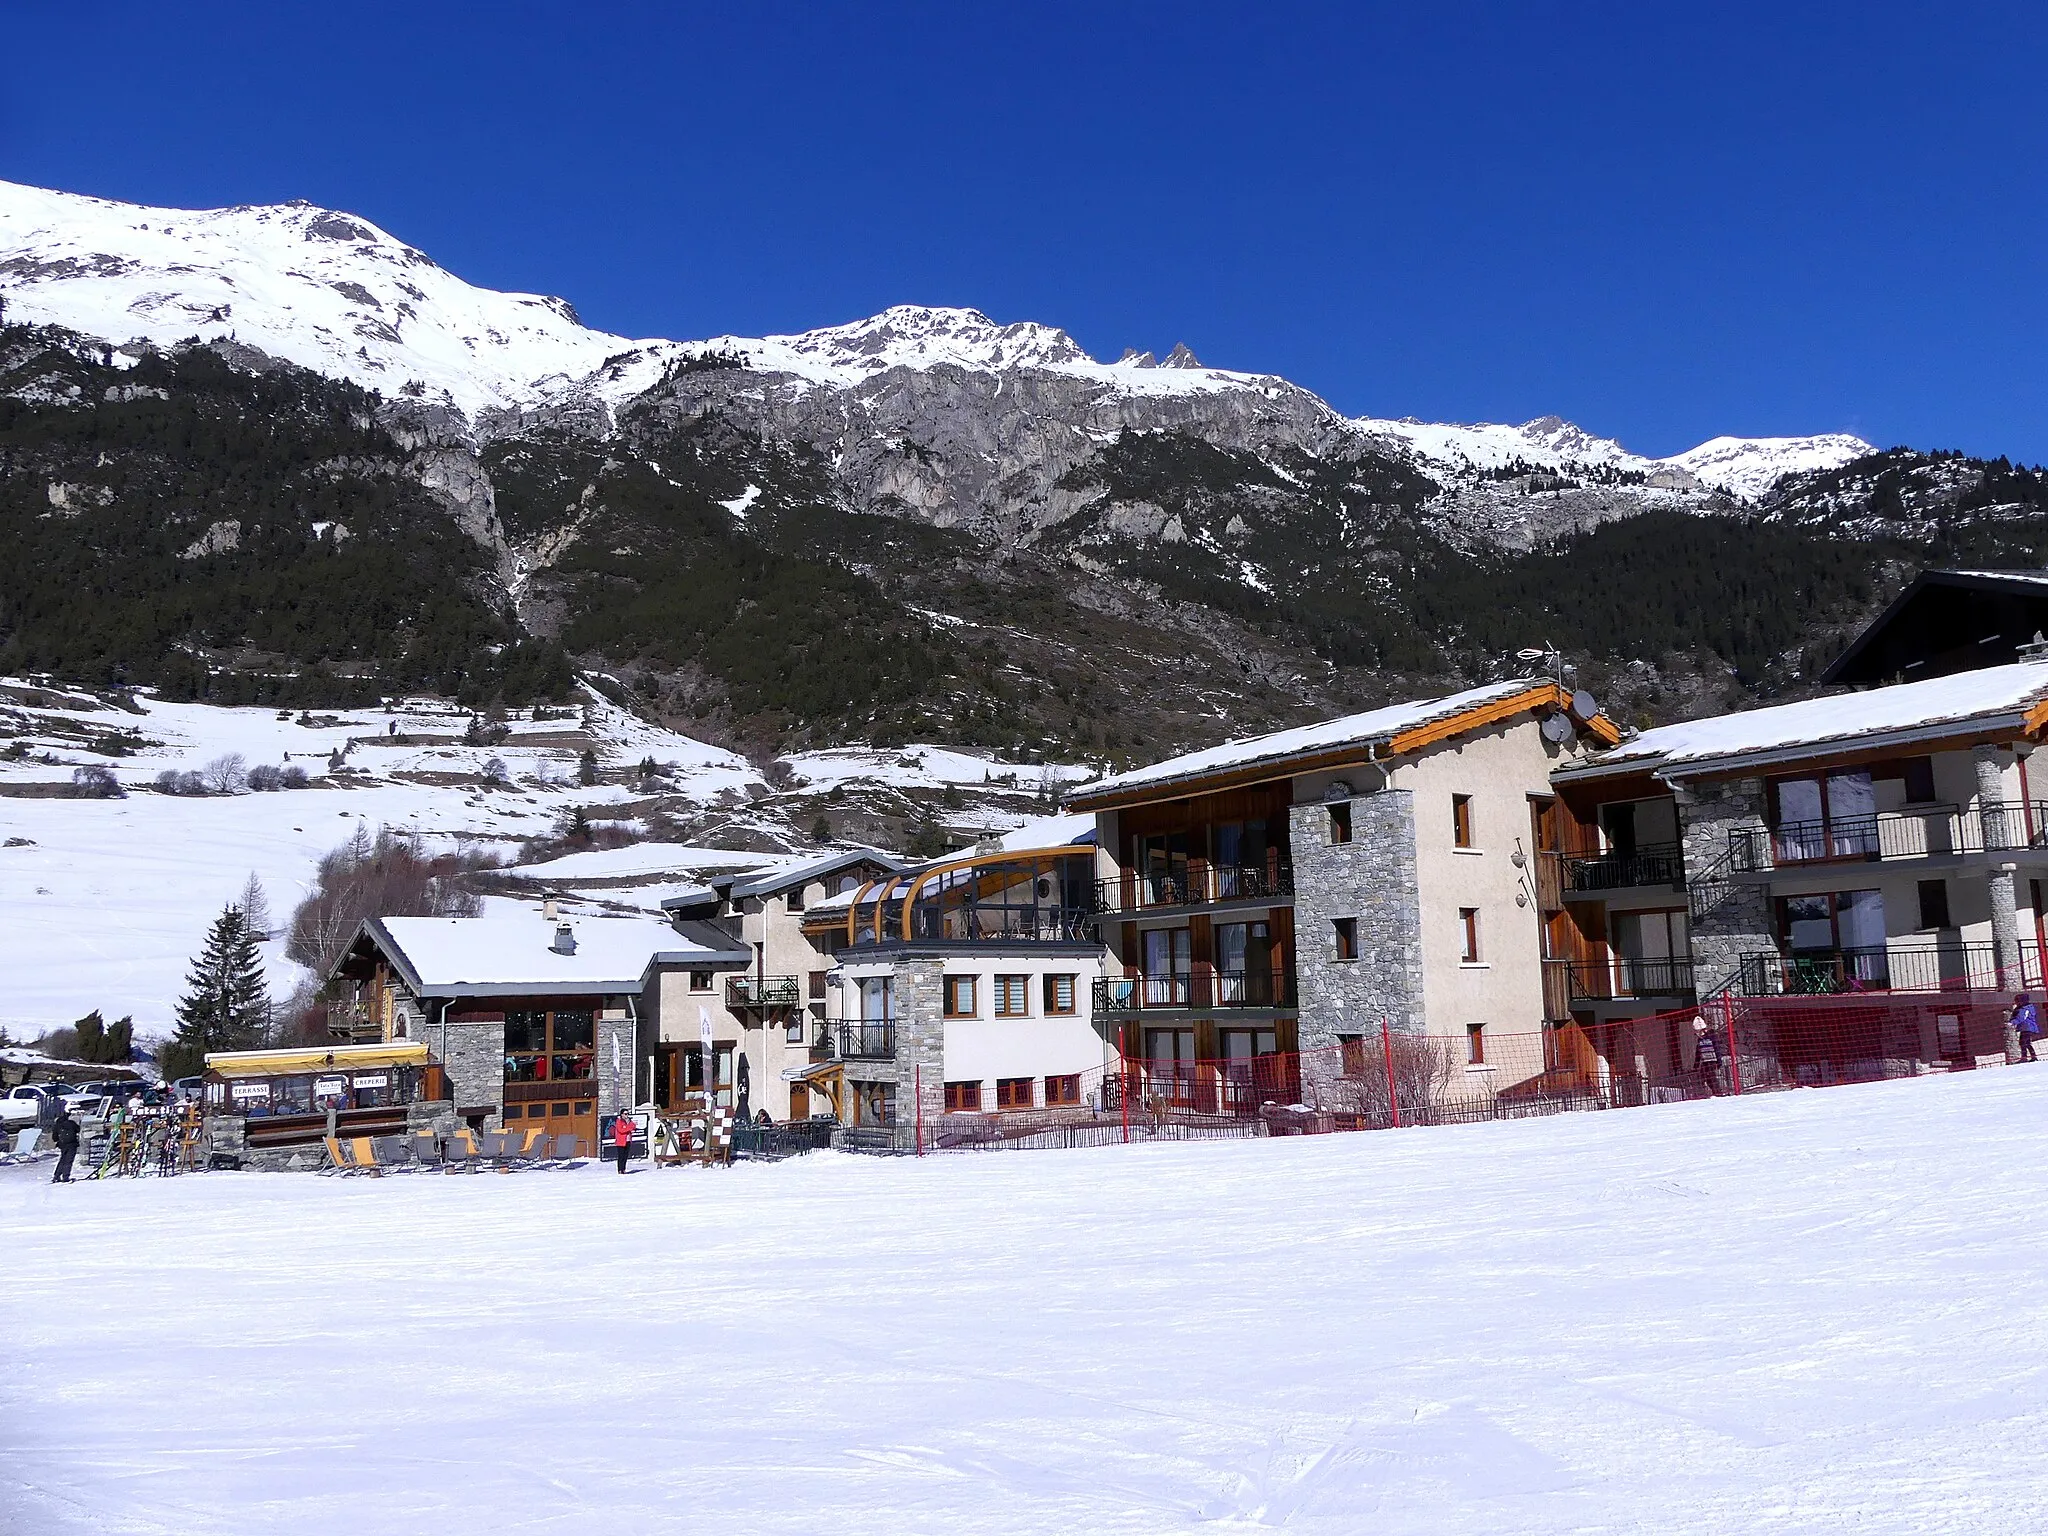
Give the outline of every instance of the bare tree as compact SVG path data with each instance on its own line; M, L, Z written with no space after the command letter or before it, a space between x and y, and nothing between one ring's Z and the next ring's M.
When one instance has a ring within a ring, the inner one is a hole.
M350 840L321 859L314 889L294 911L285 954L325 979L367 918L375 916L477 916L482 910L482 898L464 883L465 876L490 864L482 855L464 851L432 855L422 852L411 839L382 828L373 836L360 824Z
M245 758L239 753L227 753L213 759L201 770L206 789L216 794L235 794L246 786L247 766Z

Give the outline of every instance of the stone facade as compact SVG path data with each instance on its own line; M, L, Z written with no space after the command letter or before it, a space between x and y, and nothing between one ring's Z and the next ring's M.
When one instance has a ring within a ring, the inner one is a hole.
M1378 1034L1382 1018L1396 1031L1421 1032L1424 1027L1424 971L1413 796L1408 790L1388 789L1351 799L1352 837L1348 843L1331 843L1324 803L1295 804L1289 817L1295 886L1296 957L1300 1050L1334 1048L1340 1035ZM1357 959L1335 959L1334 920L1356 918Z
M1696 990L1703 997L1719 991L1737 977L1743 955L1776 951L1768 888L1763 884L1729 879L1730 834L1737 831L1764 832L1766 787L1760 778L1742 778L1696 784L1674 783L1673 790L1679 821L1685 871L1691 893L1690 933Z
M487 1021L435 1021L422 1026L417 1037L425 1041L444 1068L453 1104L461 1111L487 1110L494 1123L502 1116L504 1077L504 1024L499 1018Z

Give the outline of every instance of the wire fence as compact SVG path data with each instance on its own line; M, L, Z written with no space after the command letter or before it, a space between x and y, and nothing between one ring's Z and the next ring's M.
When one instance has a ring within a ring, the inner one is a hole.
M1096 1146L1132 1142L1321 1134L1526 1118L1985 1069L2031 1058L2032 1046L2009 1025L2012 997L2004 992L1954 990L1937 994L1872 992L1816 997L1720 997L1701 1007L1602 1022L1572 1022L1527 1032L1470 1031L1459 1037L1395 1031L1382 1026L1324 1049L1200 1060L1160 1053L1086 1073L1079 1105L936 1114L905 1098L894 1124L841 1130L833 1144L848 1150L893 1154ZM1153 1035L1154 1048L1170 1053L1182 1038Z

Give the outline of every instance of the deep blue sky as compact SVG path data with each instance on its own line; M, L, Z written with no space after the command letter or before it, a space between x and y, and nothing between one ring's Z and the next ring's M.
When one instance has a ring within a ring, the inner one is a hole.
M1874 440L2048 459L2044 379L2048 15L2042 8L1742 5L962 5L487 5L122 4L12 0L0 14L0 177L99 195L189 207L302 198L363 213L475 283L566 294L589 323L633 335L754 334L841 322L901 301L959 305L1062 325L1099 357L1186 341L1208 363L1284 373L1352 413L1513 421L1552 411L1659 455L1712 435L1852 430Z

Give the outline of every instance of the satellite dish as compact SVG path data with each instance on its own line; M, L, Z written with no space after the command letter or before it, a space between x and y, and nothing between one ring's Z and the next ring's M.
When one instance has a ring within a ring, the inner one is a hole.
M1581 720L1590 720L1598 713L1597 699L1586 689L1578 689L1573 692L1570 702L1571 712Z
M1574 732L1574 727L1571 720L1563 714L1552 714L1544 718L1540 725L1541 734L1546 741L1560 745L1570 739Z

